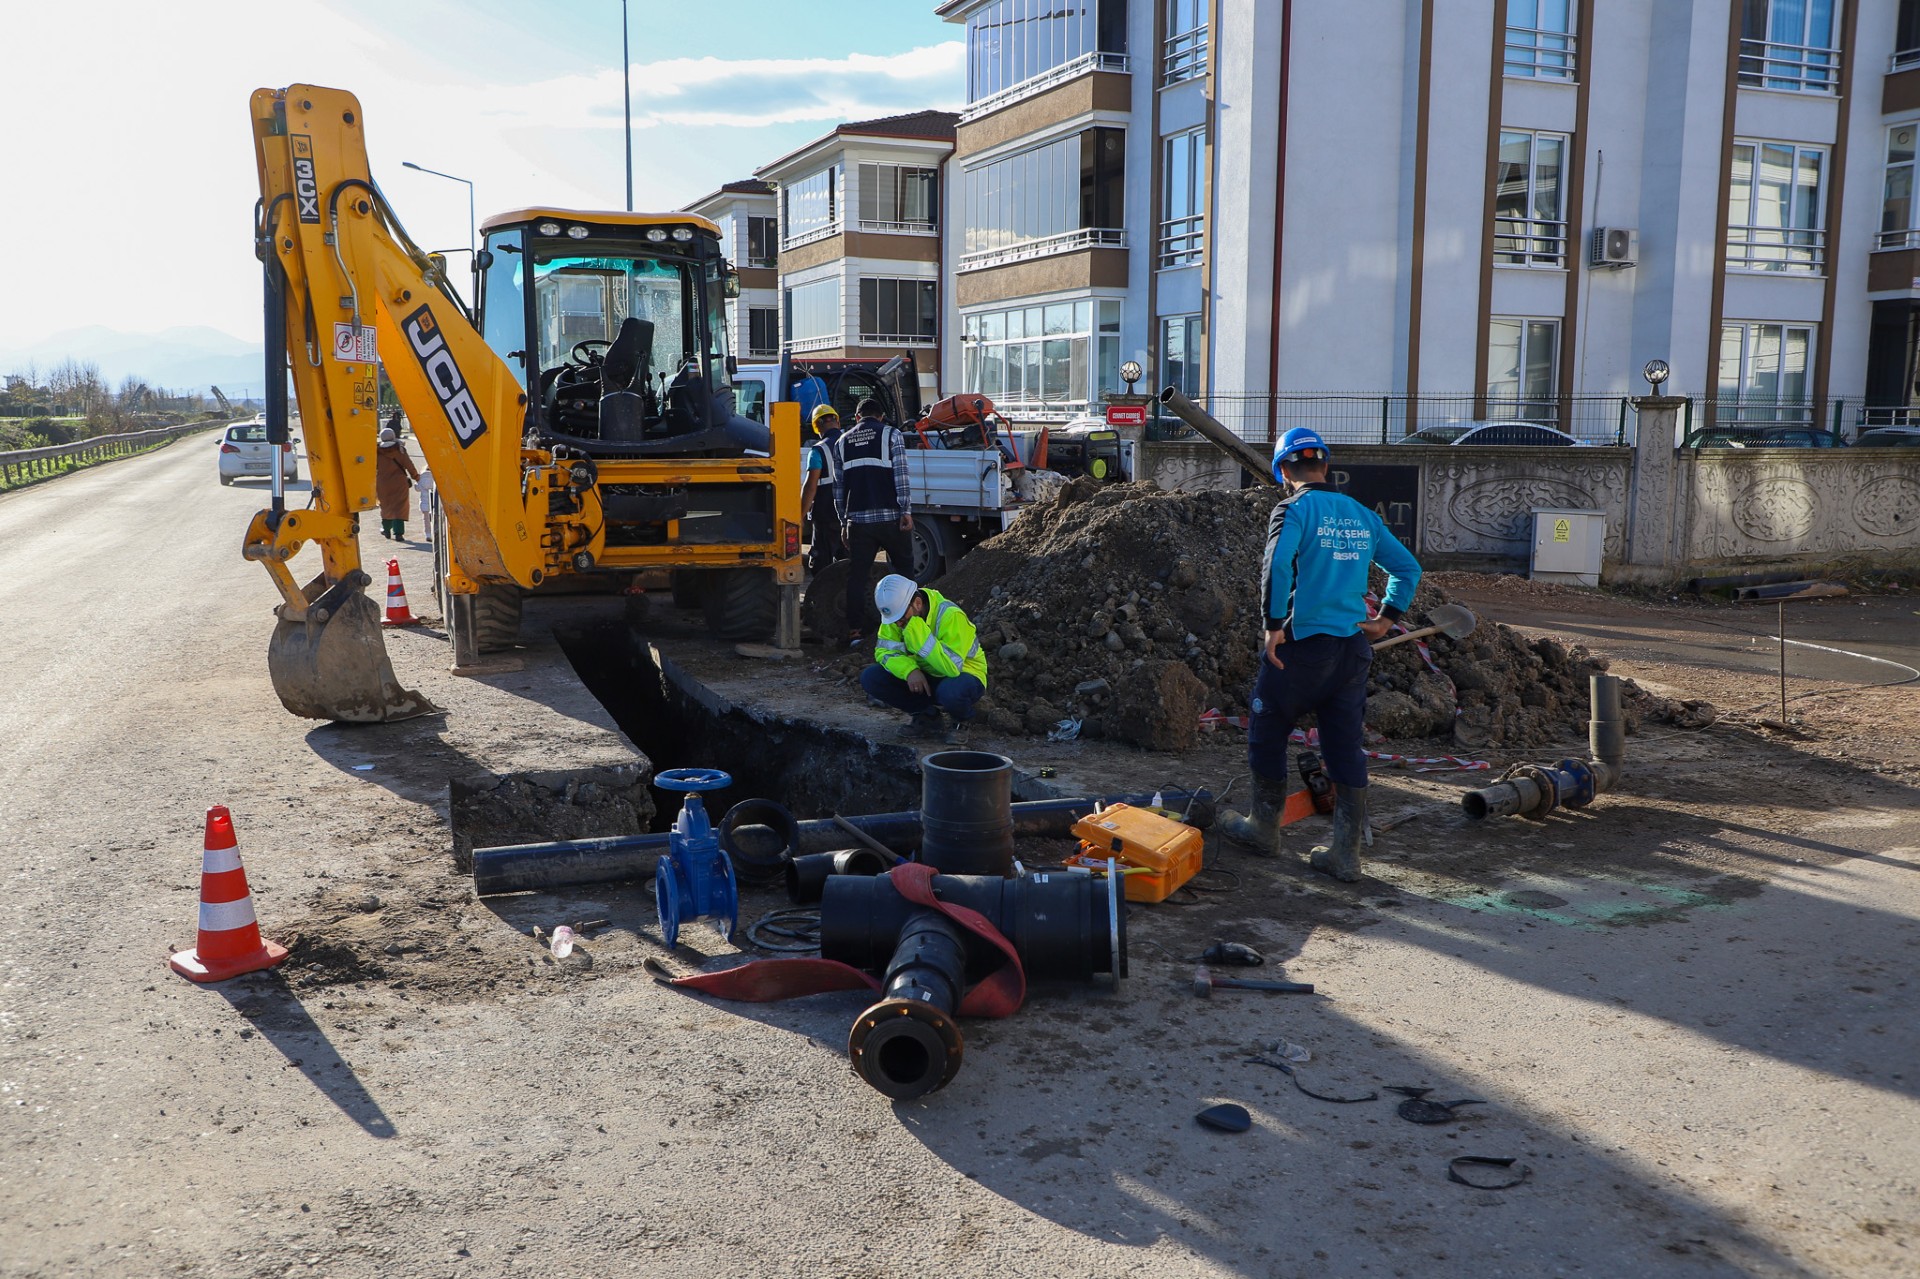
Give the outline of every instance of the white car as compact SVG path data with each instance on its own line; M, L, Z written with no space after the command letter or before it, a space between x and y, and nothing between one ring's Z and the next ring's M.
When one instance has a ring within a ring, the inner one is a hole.
M267 425L262 418L228 426L220 439L218 455L218 475L222 486L231 485L236 479L253 477L270 479L274 453L279 452L282 477L288 482L298 481L297 460L291 440L280 445L277 451L267 438Z

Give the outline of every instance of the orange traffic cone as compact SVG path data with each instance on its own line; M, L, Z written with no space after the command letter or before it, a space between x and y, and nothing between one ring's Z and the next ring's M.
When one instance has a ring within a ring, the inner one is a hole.
M230 812L225 806L213 806L207 813L197 946L191 951L175 953L168 962L171 969L196 982L215 982L278 965L288 957L288 949L261 938L246 877L239 855Z
M388 559L388 574L387 603L383 624L388 626L416 625L417 619L411 614L401 577L397 559Z

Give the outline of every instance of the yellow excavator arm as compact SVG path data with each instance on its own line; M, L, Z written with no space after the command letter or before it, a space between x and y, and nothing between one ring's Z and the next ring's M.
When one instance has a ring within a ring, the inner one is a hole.
M445 282L443 264L408 242L369 174L359 102L346 91L298 85L253 93L252 120L261 194L256 249L266 273L269 436L286 439L285 380L270 373L285 358L301 411L314 493L306 510L288 510L276 467L272 506L253 517L242 554L267 566L282 596L268 667L287 709L316 718L362 720L398 719L432 709L424 697L399 687L387 659L357 542L358 516L374 508L379 368L384 366L434 476L450 542L449 591L457 596L477 590L476 577L534 587L556 561L579 552L597 553L598 497L590 485L573 484L565 518L550 515L549 491L569 488L568 471L548 454L521 448L527 398L513 372L486 344ZM302 586L288 563L310 541L322 551L322 571Z

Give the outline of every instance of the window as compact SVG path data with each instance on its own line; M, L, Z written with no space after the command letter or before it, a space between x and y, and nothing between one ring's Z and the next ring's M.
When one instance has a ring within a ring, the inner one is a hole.
M1494 261L1503 265L1564 267L1568 228L1564 216L1564 171L1568 140L1566 135L1502 130L1495 182Z
M1560 324L1559 320L1496 316L1490 319L1488 349L1487 417L1492 420L1552 420L1556 413Z
M777 356L779 352L779 312L777 308L757 308L748 309L749 331L747 348L749 356Z
M885 345L933 342L937 337L936 283L930 280L879 278L861 278L860 283L860 333L862 342Z
M782 247L793 247L840 231L843 168L836 164L783 187L781 193L785 229Z
M1920 228L1915 225L1914 183L1916 140L1920 135L1920 125L1905 124L1892 127L1888 131L1882 224L1877 246L1882 249L1914 248L1920 242Z
M1920 0L1900 0L1896 28L1895 53L1892 60L1892 69L1896 71L1920 65Z
M994 0L973 13L967 20L968 103L975 108L988 108L1023 88L1041 88L1097 67L1125 70L1127 3L1123 0L1082 0L1078 3L1063 3L1059 0Z
M937 170L930 168L907 167L885 164L863 163L858 166L860 229L887 232L933 232L936 228L937 192Z
M748 244L746 265L756 267L769 267L777 265L778 240L777 235L777 218L766 216L749 216L747 220L748 230Z
M1576 74L1573 0L1506 0L1505 74L1509 76L1570 81Z
M1027 415L1068 416L1091 409L1104 389L1118 389L1121 302L1114 299L1083 299L971 314L962 319L964 384L995 401L1001 408Z
M1744 0L1738 79L1740 86L1792 91L1830 93L1837 89L1839 52L1835 47L1835 0Z
M519 229L488 233L486 244L492 256L483 274L482 311L483 335L489 347L504 360L523 391L527 384L524 240Z
M1205 129L1198 129L1169 137L1165 141L1163 197L1164 220L1161 229L1159 265L1163 267L1190 265L1199 262L1203 256L1207 187L1207 143Z
M1722 327L1715 419L1719 423L1812 423L1813 408L1809 401L1811 356L1814 346L1814 326L1763 322L1729 322Z
M1164 317L1161 322L1161 386L1174 386L1192 399L1201 395L1203 339L1203 315Z
M1733 151L1729 217L1728 268L1745 271L1816 273L1823 269L1825 234L1823 228L1822 177L1826 156L1824 149L1766 142L1736 142Z
M1208 42L1209 0L1166 0L1167 17L1166 36L1163 57L1163 84L1171 84L1203 75L1207 70Z
M827 279L788 288L784 291L785 321L784 327L789 346L796 350L839 345L843 336L838 279Z
M1118 246L1123 242L1125 132L1116 128L1093 128L966 170L964 200L966 224L961 270L1100 244Z

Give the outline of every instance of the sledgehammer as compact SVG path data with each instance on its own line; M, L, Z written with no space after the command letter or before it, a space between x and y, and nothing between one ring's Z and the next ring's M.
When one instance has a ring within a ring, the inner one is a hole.
M1462 605L1442 604L1434 607L1428 613L1430 625L1376 642L1371 647L1376 651L1438 633L1443 633L1454 639L1464 638L1475 630L1478 622L1473 613Z
M1286 993L1314 993L1314 986L1310 983L1218 977L1203 967L1195 971L1192 982L1192 992L1201 998L1209 998L1215 988L1268 991Z

